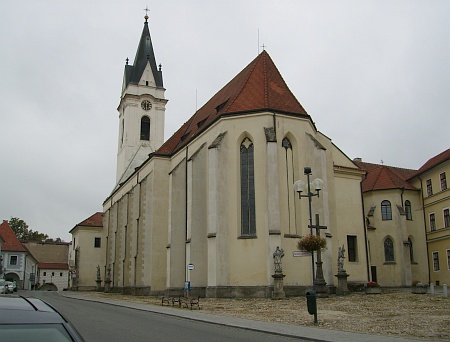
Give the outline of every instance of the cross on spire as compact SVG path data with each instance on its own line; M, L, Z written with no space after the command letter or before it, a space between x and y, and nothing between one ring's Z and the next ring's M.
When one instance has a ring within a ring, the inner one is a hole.
M263 44L261 47L262 47L263 51L264 51L267 46Z
M145 18L144 16L146 23L147 21L149 17L148 18L148 13L150 10L149 11L148 7L147 5L145 9L142 10L146 11L146 13Z

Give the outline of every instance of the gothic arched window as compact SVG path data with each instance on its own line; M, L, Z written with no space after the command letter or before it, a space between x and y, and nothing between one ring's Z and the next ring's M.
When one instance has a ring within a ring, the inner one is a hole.
M144 116L141 118L141 122L140 139L143 140L150 140L150 120L148 116Z
M255 212L255 196L254 173L254 147L252 142L247 138L245 138L240 147L240 169L241 191L241 235L256 235Z
M412 264L414 261L414 255L413 244L411 238L408 238L409 247L410 261Z
M286 168L285 181L286 191L288 195L287 197L288 215L288 225L287 229L289 234L297 234L296 214L295 207L295 193L292 189L292 185L295 182L294 175L293 147L289 139L287 137L283 138L281 146L284 148L285 154L285 170Z
M395 261L394 256L394 245L392 239L389 237L387 237L384 242L384 248L385 262L393 262Z
M411 203L409 200L406 200L405 203L405 207L406 219L408 220L412 220L412 216Z
M390 201L387 200L383 200L381 204L382 221L383 220L392 220L392 214L391 205Z

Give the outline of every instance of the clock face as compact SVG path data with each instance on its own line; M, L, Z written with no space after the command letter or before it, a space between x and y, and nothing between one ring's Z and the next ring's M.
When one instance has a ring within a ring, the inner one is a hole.
M142 109L143 109L147 111L151 109L152 107L152 105L150 101L146 100L142 101L141 104Z

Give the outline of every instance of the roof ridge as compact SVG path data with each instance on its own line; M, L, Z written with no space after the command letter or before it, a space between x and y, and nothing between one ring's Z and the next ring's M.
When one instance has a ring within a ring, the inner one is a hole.
M240 72L229 82L221 89L225 88L229 83L230 83L240 74L246 69L248 68L250 69L244 82L242 82L242 85L240 90L236 92L234 97L233 97L232 101L228 101L228 102L224 109L224 112L227 112L228 110L236 100L245 88L249 80L255 69L258 62L262 57L261 57L265 51L264 49L264 51L260 53L258 57L251 62Z

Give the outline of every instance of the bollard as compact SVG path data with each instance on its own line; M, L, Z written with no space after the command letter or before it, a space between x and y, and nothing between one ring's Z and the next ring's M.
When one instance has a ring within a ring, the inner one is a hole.
M430 283L430 294L434 295L435 291L434 283Z
M446 297L448 296L448 293L447 284L444 284L443 287L443 296Z

